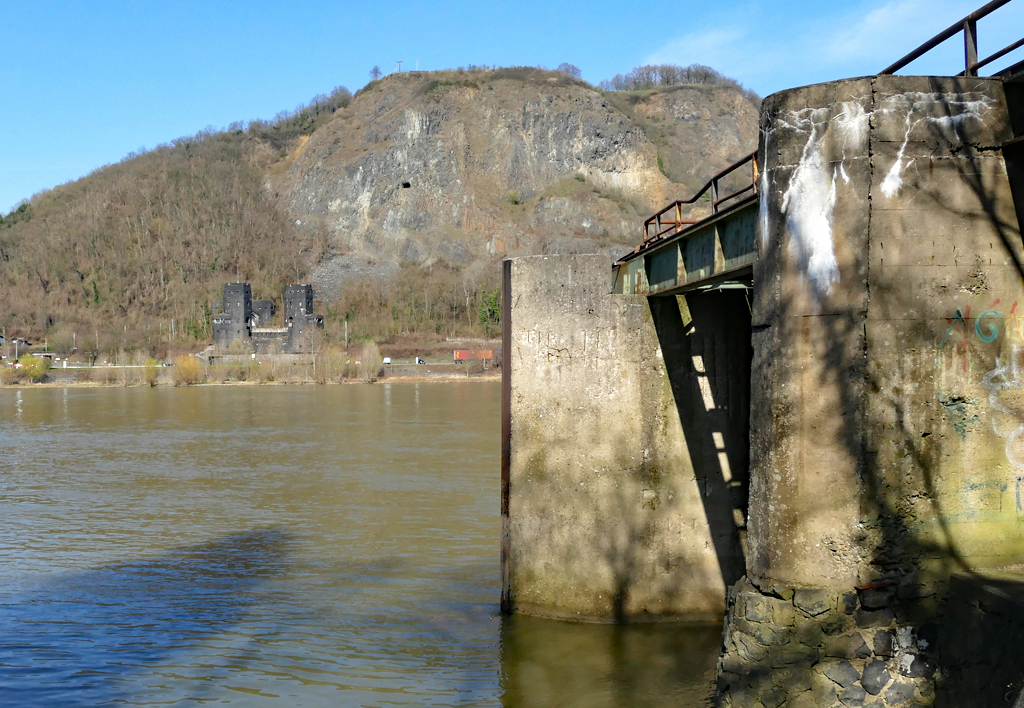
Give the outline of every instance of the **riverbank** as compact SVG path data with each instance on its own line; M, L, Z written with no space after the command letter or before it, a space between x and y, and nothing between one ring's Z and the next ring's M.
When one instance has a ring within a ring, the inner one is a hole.
M485 382L501 381L501 370L492 368L478 371L470 371L463 365L437 364L427 365L385 367L383 374L370 381L355 377L331 378L316 375L311 371L289 372L273 377L253 375L251 371L241 372L206 371L202 380L187 384L175 380L172 367L160 368L153 384L144 380L141 372L134 372L131 367L97 367L90 369L51 369L42 381L36 382L26 380L0 384L0 388L18 388L89 387L93 388L155 386L165 387L184 386L260 386L389 383L439 383L472 381Z

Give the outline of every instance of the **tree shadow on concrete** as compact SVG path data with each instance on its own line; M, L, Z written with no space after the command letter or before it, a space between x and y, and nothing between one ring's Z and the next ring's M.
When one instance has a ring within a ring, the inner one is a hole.
M707 609L721 605L721 598L702 597L721 580L707 576L712 571L697 558L676 555L681 549L666 549L655 541L660 529L672 518L671 499L683 496L691 481L673 474L656 458L644 458L644 451L653 448L649 440L638 440L619 435L609 437L608 431L579 432L588 438L581 447L608 443L621 452L612 467L595 471L594 478L549 484L542 502L534 501L529 517L554 522L550 528L535 528L547 568L558 568L557 581L544 587L544 604L532 603L514 579L510 596L512 611L552 618L601 622L604 617L617 625L666 620L717 623L720 613ZM553 463L552 449L535 452L521 473L530 477L543 476ZM586 542L574 542L557 527L569 524ZM520 575L527 563L513 557L512 564ZM679 610L680 605L691 607L690 614ZM703 613L691 608L705 606ZM579 598L588 598L582 607Z
M881 367L869 365L868 313L857 308L829 308L834 317L824 318L829 345L821 385L838 385L844 410L860 414L845 416L840 438L850 457L858 462L867 510L877 521L878 536L871 559L878 572L905 586L930 582L915 560L927 557L942 559L941 569L925 573L944 578L955 572L973 573L971 564L957 546L948 511L944 509L935 476L941 452L931 429L922 429L923 418L908 409L908 397L898 382L887 377ZM969 122L956 119L957 113L948 100L950 87L934 77L930 82L946 120L927 120L937 151L948 150L944 167L952 166L961 183L974 196L979 210L957 211L936 192L930 193L918 184L909 183L904 189L916 189L932 199L934 205L953 215L983 221L997 234L1004 256L1010 260L1018 278L1024 278L1020 227L1007 218L1005 194L996 193L981 160L991 155L994 147L974 145L968 133ZM853 271L866 276L872 302L879 301L880 317L898 321L915 310L916 302L906 297L899 268L870 272L870 244L865 243ZM942 542L927 539L907 526L906 520L916 515L899 493L907 488L922 488L942 535ZM868 442L869 435L877 441L890 437L896 457L907 460L918 478L908 485L884 467L892 458L882 460ZM948 332L949 320L914 324L910 342L941 341ZM972 353L988 357L986 365L995 366L997 354L974 347ZM881 403L880 410L865 404L863 396ZM789 303L780 302L780 315L784 316ZM871 187L876 190L881 176L876 174ZM973 292L969 284L959 287L963 293ZM925 385L933 382L931 376L922 377ZM778 239L770 240L774 248L781 247ZM958 90L967 91L968 78Z
M963 335L955 356L976 358L974 367L990 374L1008 363L1005 351L988 341L1002 324L984 320L984 309L951 311L945 319L920 318L921 298L907 287L901 267L874 268L869 240L851 245L855 255L848 277L864 280L869 290L865 305L829 306L825 317L817 317L825 346L818 386L834 388L843 419L835 438L854 465L861 490L861 528L854 539L864 547L871 571L869 586L894 588L895 627L910 627L931 672L941 669L935 706L1009 706L1019 704L1024 675L1021 647L1024 632L1024 575L1010 572L994 579L992 572L978 566L958 540L957 526L964 521L964 512L949 509L949 473L942 439L966 439L981 418L965 408L974 404L967 397L939 395L939 358L950 337ZM936 149L933 158L916 157L917 169L929 171L922 186L908 169L904 190L918 190L930 209L982 225L994 234L992 252L967 254L982 272L990 256L1008 264L1017 282L1024 280L1020 223L1008 211L1008 193L992 180L999 146L972 143L969 123L956 117L961 110L940 99L936 119L926 122ZM764 337L778 357L799 350L799 328L785 325L797 315L794 301L779 294L754 325L755 338ZM755 287L770 291L787 256L779 232L764 238ZM952 174L977 206L959 208L940 192L927 190L933 166ZM977 297L998 300L998 293L989 296L983 279L947 284L967 300ZM757 478L771 467L762 451L754 450L752 489L771 482ZM931 79L930 90L939 96L949 95L949 79ZM1019 168L1009 167L1014 202L1020 205ZM883 175L874 163L871 190L877 193ZM754 369L785 366L755 356ZM925 342L936 342L935 373L929 358ZM871 330L881 320L893 323L891 331ZM752 406L768 404L755 389ZM883 347L882 360L871 355L873 346ZM958 90L969 91L970 79L963 79ZM1019 411L1016 424L1024 426L1024 408ZM754 380L772 380L763 369ZM775 212L771 223L782 224L783 216ZM997 493L1014 493L1004 485ZM1015 375L1009 386L1021 386ZM935 524L928 532L925 517ZM871 341L891 335L889 342Z
M950 102L949 96L970 93L971 79L956 79L955 94L951 94L947 79L930 78L929 83L939 108L938 117L925 122L936 152L927 159L929 178L936 163L950 172L973 198L974 207L956 207L939 189L929 189L911 177L907 188L917 190L933 209L957 218L987 225L997 238L998 248L964 254L977 268L971 282L955 283L966 301L979 298L1000 300L998 294L986 295L989 290L983 271L994 264L992 259L1009 261L1017 283L1024 281L1024 262L1019 221L1014 218L1012 202L1006 192L998 189L999 166L993 158L1001 151L999 145L980 144L970 132L972 126ZM883 543L875 550L876 559L891 559L897 562L884 570L893 571L905 566L909 559L931 554L943 560L938 577L948 577L953 573L975 574L971 562L959 548L949 512L944 509L936 478L942 452L931 430L921 430L922 417L909 410L906 396L876 372L867 373L865 379L871 395L881 397L895 422L896 445L918 476L942 536L942 543L927 542L905 527L901 520L914 515L890 493L897 486L882 472L878 460L865 458L865 481L883 524ZM976 318L970 318L970 303L950 314L945 322L918 324L912 335L916 342L926 338L939 343L940 351L952 334L963 339L956 343L963 355L977 361L985 371L993 372L1008 352L992 345L992 340L1001 336L998 323L983 320L990 313L975 310ZM901 302L898 278L882 275L884 271L872 275L873 297L883 296L888 310L885 316L897 319L901 310L912 311L914 302ZM935 403L947 409L953 406L940 392ZM938 385L939 371L933 377L924 377L924 383ZM974 342L972 330L984 331Z
M67 575L8 597L0 607L0 682L6 706L93 706L131 699L136 689L129 677L146 673L151 666L184 653L205 637L241 622L253 601L253 593L263 583L287 569L289 536L279 529L264 529L226 536L206 543L173 550L153 558L143 558Z
M951 576L938 629L937 662L945 679L935 705L974 707L1020 705L1024 697L1024 654L1020 653L1024 632L1024 572L991 571L974 565L957 546L955 535L940 504L934 471L938 468L938 451L921 444L910 433L909 426L900 426L915 465L920 471L945 537L945 548L954 568L947 568ZM1001 145L1020 131L1024 117L1019 86L1006 85L1009 131L987 145L970 134L968 122L956 119L957 113L939 79L931 79L931 89L942 97L940 103L943 120L928 123L936 145L954 144L951 154L960 159L951 160L958 181L973 197L976 208L958 208L925 191L934 205L956 218L980 220L996 235L998 247L987 266L1008 262L1017 291L1024 282L1024 245L1020 218L1024 207L1024 179L1021 144L1002 150ZM988 421L996 432L996 418L1010 419L1019 430L1024 429L1024 407L997 400L1001 394L1020 389L1018 350L999 341L1011 339L1005 319L986 318L987 312L979 312L974 321L973 332L963 339L964 355L976 360L985 372L982 382L990 387ZM1016 509L1020 514L1021 467L1006 443L1006 458L1017 470ZM970 91L970 79L962 79L957 88L965 92ZM985 268L984 251L975 254L980 271ZM1010 193L999 187L1004 168ZM987 298L999 303L999 292ZM1006 483L1000 493L1008 492Z
M704 491L694 475L683 429L674 421L676 408L646 297L611 295L607 289L607 260L596 255L524 262L511 269L517 281L509 299L516 301L516 319L527 327L510 332L511 376L526 375L511 397L510 515L508 604L504 610L581 620L610 620L618 623L667 619L720 623L726 590L711 536L704 521ZM563 306L551 307L550 297L537 295L539 286L556 282L554 297L564 298Z

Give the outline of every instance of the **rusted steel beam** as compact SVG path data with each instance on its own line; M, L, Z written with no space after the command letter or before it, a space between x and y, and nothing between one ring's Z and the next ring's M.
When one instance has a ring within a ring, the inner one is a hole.
M1024 46L1024 37L982 60L976 61L973 65L969 66L965 72L961 72L958 76L977 76L977 70L999 59L1009 53L1023 46Z
M717 210L717 204L723 203L738 196L747 192L755 189L755 185L751 184L716 201L714 205Z
M686 221L674 222L662 222L662 226L668 223L669 227L656 232L654 235L646 239L645 243L653 242L668 233L672 232L679 233L682 231L681 227L685 225L691 225L699 223L699 221L693 220L684 220Z
M975 23L995 10L1010 2L1012 0L993 0L932 38L896 62L879 72L880 75L890 74L894 73L948 39L965 30L968 23ZM976 30L975 33L975 57L976 61Z
M1024 61L1020 61L1012 65L997 73L995 76L1004 80L1005 81L1019 79L1020 75L1024 72Z
M972 70L972 66L977 63L978 59L977 48L977 24L976 20L965 20L963 24L965 53L965 73L969 76L976 75L976 71Z
M744 210L757 201L756 193L736 201L717 213L707 216L677 233L669 235L662 239L652 238L636 246L632 252L622 257L615 263L620 264L633 259L642 254L662 248L667 244L688 238L688 236L713 223L731 218L736 212ZM666 233L672 230L667 228Z
M671 223L660 219L665 214L675 208L677 215L675 224L682 222L681 215L681 205L689 205L698 201L708 190L712 190L712 212L717 214L717 205L722 203L737 195L735 194L725 199L717 199L718 182L726 176L749 162L752 163L752 186L756 194L756 178L758 172L756 162L756 151L733 163L715 175L692 197L688 199L675 201L644 221L643 228L643 240L646 242L666 232L661 229L662 224ZM656 225L655 236L650 235L650 225Z
M619 259L614 265L612 293L657 297L688 292L724 282L748 279L751 274L756 254L755 237L758 198L751 196L737 204L705 219L701 224L679 235L644 244L631 254Z

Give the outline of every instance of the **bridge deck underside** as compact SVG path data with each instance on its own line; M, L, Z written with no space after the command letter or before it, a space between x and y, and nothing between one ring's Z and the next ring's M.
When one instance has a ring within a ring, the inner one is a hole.
M646 243L635 252L619 260L615 265L615 280L613 292L619 294L639 294L651 296L678 294L725 281L744 280L751 275L755 254L755 237L758 203L757 197L751 197L679 232Z

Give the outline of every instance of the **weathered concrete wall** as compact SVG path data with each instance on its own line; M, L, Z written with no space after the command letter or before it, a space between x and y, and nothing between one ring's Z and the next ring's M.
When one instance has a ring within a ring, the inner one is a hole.
M1024 253L1004 144L1013 134L1002 83L984 78L886 77L848 80L782 92L765 100L762 117L759 240L750 320L740 318L738 293L650 299L608 295L607 263L600 257L538 257L508 262L509 436L506 599L514 608L546 614L597 618L663 614L713 617L724 585L730 588L717 700L720 705L768 708L831 705L1012 705L1024 681L1018 641L1024 630L1024 574L994 577L993 569L1024 563ZM744 523L747 458L736 445L748 435L736 412L749 407L749 519ZM733 583L744 542L746 577ZM753 348L739 343L749 330Z
M881 77L830 83L779 93L766 100L763 116L762 242L755 274L754 331L756 399L752 409L751 578L769 583L842 589L909 572L944 578L955 564L984 567L1024 562L1024 517L1015 497L1024 474L1024 447L1019 448L1016 419L1024 412L1018 378L1024 333L1017 309L1024 308L1021 238L1001 152L996 148L1010 136L1001 82L983 79Z
M904 584L944 580L951 570L992 568L1024 561L1024 510L1018 500L1024 478L1021 371L1024 340L1024 250L1000 145L1011 137L1000 81L877 79L875 104L904 120L880 120L870 147L877 166L873 189L869 283L872 301L867 320L868 369L867 446L870 474L865 518L871 561L879 572Z
M942 703L944 687L936 683L937 645L977 640L977 630L956 621L964 603L948 589L950 576L1024 562L1024 394L1020 367L1024 362L1024 253L1001 145L1012 136L1001 82L987 79L885 76L836 82L782 92L766 99L762 111L760 243L754 279L750 502L748 584L737 588L729 612L718 702L724 705L754 706L788 700L790 705L859 705L877 695L882 705ZM890 634L900 639L899 652L876 643ZM945 674L959 670L951 659Z
M759 396L753 408L751 577L762 582L843 589L914 569L945 576L952 562L985 568L1024 561L1016 488L1021 470L1015 448L1014 402L1022 336L1015 302L1024 307L1020 235L1002 154L993 148L1010 135L1000 82L990 80L884 77L830 83L779 93L766 100L763 120L762 239L755 281L755 388Z
M747 382L744 376L729 376L727 361L742 359L741 372L749 360L749 335L731 336L714 328L711 306L690 307L685 300L664 299L650 308L644 297L611 296L609 262L604 256L538 256L508 261L509 311L510 441L506 600L508 609L544 615L605 620L664 616L719 621L724 607L725 585L742 575L741 536L745 503ZM676 400L684 400L688 411L696 404L706 415L687 414L681 419ZM673 341L664 351L659 345L659 332ZM741 292L731 301L748 312Z
M814 88L821 95L809 96L788 92L769 97L762 111L760 238L755 273L752 321L754 353L751 418L751 496L748 570L753 578L775 578L787 584L853 586L859 559L851 547L859 512L859 443L845 440L858 425L856 403L862 395L863 346L859 319L867 308L865 263L868 216L866 206L870 170L866 141L870 80ZM819 301L825 297L844 306L823 308ZM835 166L840 163L851 182L844 182ZM842 186L842 200L833 196L832 189ZM838 279L840 260L847 278Z

